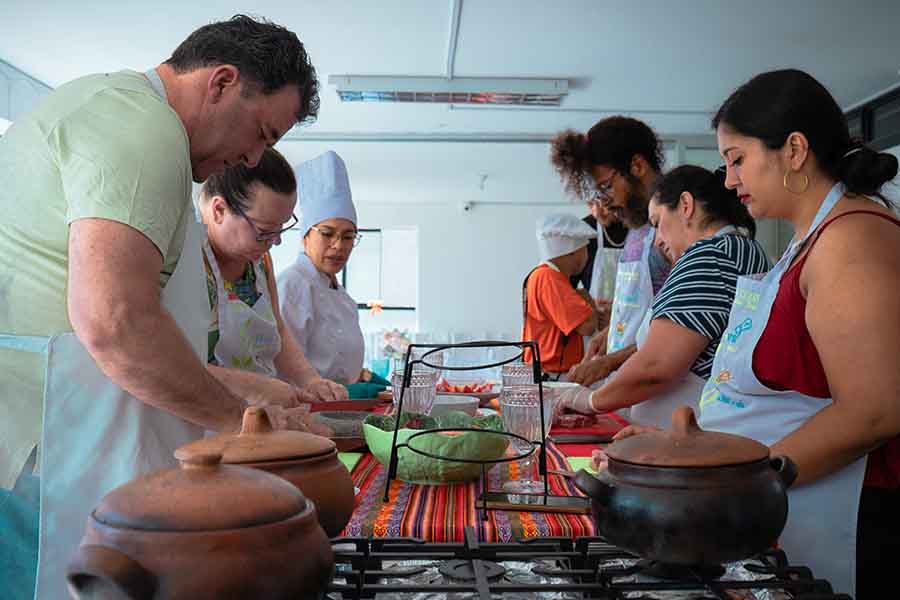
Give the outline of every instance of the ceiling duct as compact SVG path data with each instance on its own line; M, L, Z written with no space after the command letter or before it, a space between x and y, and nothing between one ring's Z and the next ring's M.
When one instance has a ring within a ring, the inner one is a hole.
M327 82L335 87L342 102L392 102L538 106L559 106L563 98L568 92L568 79L499 78L441 77L374 76L352 75L330 75Z

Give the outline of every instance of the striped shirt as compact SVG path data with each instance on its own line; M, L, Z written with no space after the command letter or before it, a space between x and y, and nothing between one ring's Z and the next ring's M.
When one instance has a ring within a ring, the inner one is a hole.
M735 232L700 240L691 245L676 263L652 305L652 319L666 318L709 339L709 343L691 367L692 372L705 380L709 377L715 352L727 324L739 276L764 273L771 267L761 244Z

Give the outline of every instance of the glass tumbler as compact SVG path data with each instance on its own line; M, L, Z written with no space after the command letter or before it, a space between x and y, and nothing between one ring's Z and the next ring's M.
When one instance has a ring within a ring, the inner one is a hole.
M403 400L403 411L427 415L431 412L435 399L436 392L434 371L430 369L423 372L412 371L410 378L409 387L404 391ZM398 409L402 388L404 371L400 369L393 372L391 378L394 412Z
M419 363L413 365L413 373L425 373L430 375L435 383L441 378L442 374L440 367L444 365L444 351L436 351L423 360L425 360L434 367ZM425 354L435 348L422 348L413 348L411 353L410 360L419 360ZM403 357L395 358L394 363L394 370L402 372L405 365L405 353Z
M533 442L541 441L541 418L544 422L544 437L549 433L552 417L553 403L551 394L544 393L544 404L542 413L537 384L525 385L504 385L500 393L499 404L504 425L508 431ZM537 456L533 453L521 461L520 479L507 481L503 486L505 491L520 494L531 494L542 493L544 489L542 482L534 477L534 462ZM520 453L530 448L532 444L513 438L513 448Z
M503 387L518 385L533 385L535 384L532 364L523 362L513 362L502 365L501 370L501 379Z

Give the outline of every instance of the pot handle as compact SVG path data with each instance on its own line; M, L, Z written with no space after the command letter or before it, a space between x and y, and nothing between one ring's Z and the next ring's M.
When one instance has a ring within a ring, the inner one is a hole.
M131 600L151 600L156 593L157 583L156 577L137 562L117 550L102 545L82 545L66 570L68 585L71 595L79 600L86 600L104 598L127 598Z
M586 494L593 500L604 506L608 504L610 493L614 486L607 482L591 474L584 469L580 469L574 476L574 484L578 489Z
M773 469L777 472L785 487L788 488L793 484L798 474L797 468L794 462L786 455L778 455L770 459L770 463Z

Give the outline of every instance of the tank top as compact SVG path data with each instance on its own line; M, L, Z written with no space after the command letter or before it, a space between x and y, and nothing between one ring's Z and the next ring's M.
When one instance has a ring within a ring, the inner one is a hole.
M860 213L872 214L890 221L900 227L900 220L891 216L868 210L853 210L834 217L823 224L811 240L808 252L784 274L766 327L753 354L753 370L760 382L775 390L795 390L812 397L829 398L831 394L819 354L811 338L805 319L806 300L800 290L800 277L807 258L824 230L837 219L849 215ZM869 454L864 485L883 488L900 488L900 435L890 440Z

